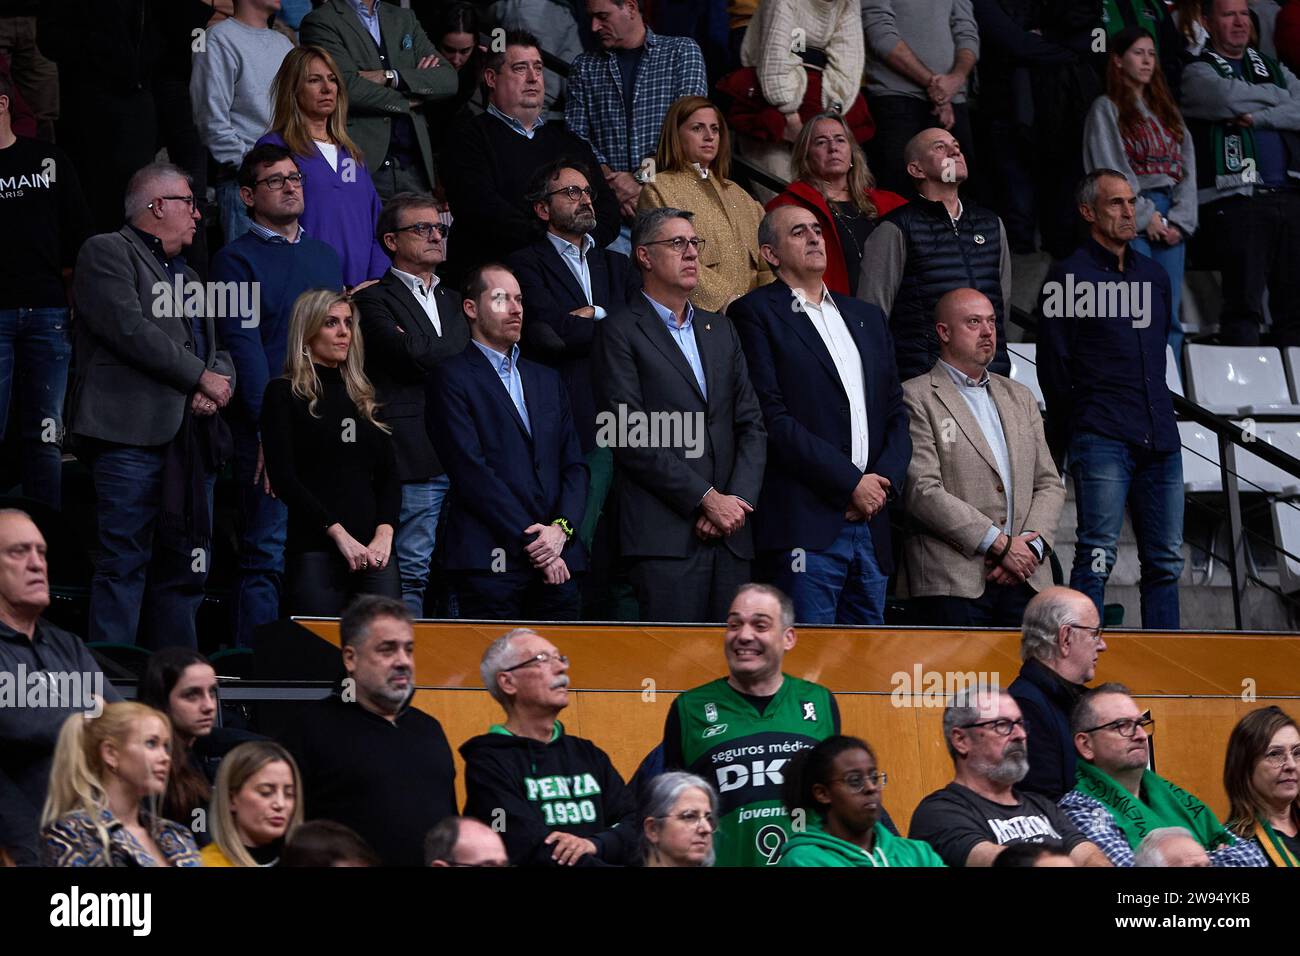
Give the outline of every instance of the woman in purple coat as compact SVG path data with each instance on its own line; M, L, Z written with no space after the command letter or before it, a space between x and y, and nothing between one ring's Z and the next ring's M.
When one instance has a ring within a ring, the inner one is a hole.
M300 46L286 56L272 85L273 112L272 129L257 142L286 146L293 154L303 176L304 212L299 221L307 234L332 246L341 257L344 281L349 288L384 275L392 264L376 238L375 231L381 205L362 154L347 132L347 94L332 56L320 47Z

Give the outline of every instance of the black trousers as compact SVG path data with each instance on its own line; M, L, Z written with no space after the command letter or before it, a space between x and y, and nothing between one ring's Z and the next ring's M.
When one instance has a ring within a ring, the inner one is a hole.
M570 621L579 619L581 602L578 583L574 577L559 585L546 584L540 571L530 569L500 573L469 571L454 572L451 576L459 617L467 619L500 620Z
M868 105L876 125L876 133L868 145L871 169L880 187L910 198L914 195L912 180L907 174L903 154L908 141L920 131L941 125L931 111L933 104L928 100L902 95L886 95L871 98ZM953 105L955 123L950 132L961 146L968 168L968 185L975 176L974 145L967 103ZM969 190L972 186L964 185L963 191Z
M724 622L736 590L751 579L751 561L735 556L723 542L700 542L691 555L684 558L650 558L635 560L630 566L629 575L640 606L640 620L651 622L716 623Z
M376 594L401 600L401 584L397 558L394 554L385 568L350 571L340 552L312 551L286 555L286 587L281 606L281 615L339 616L353 598L361 594Z
M1003 585L989 583L980 597L974 599L948 596L919 597L910 600L914 626L949 627L995 627L1020 628L1025 607L1037 592L1029 584Z

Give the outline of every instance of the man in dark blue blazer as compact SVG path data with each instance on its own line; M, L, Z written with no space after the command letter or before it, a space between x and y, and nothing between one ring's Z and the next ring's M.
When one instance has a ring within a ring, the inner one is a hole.
M827 251L816 217L808 210L787 205L765 215L759 230L760 252L776 271L778 280L735 301L728 312L737 326L768 434L767 468L755 521L756 546L774 572L775 583L792 596L798 622L812 624L881 624L892 561L887 503L901 493L911 454L909 424L885 315L879 308L827 290L823 282Z
M463 306L473 339L463 352L437 366L431 375L427 422L432 441L451 478L446 531L442 537L443 565L451 576L461 618L523 620L575 620L579 614L579 591L571 575L585 569L585 551L575 532L584 516L588 478L566 391L556 371L518 357L523 314L522 295L514 275L504 266L490 263L470 272L465 283Z

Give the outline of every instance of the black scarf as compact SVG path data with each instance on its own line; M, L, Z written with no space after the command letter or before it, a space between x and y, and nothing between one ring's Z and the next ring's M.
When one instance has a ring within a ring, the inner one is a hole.
M233 455L233 439L229 428L220 415L194 416L187 397L180 429L165 450L161 483L162 525L164 533L187 550L193 548L209 549L211 538L211 516L208 508L206 482L208 475L218 472Z

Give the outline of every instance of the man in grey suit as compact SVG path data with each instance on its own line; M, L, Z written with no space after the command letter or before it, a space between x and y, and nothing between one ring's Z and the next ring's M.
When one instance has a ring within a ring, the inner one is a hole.
M687 298L698 282L700 247L689 212L663 207L640 215L631 235L634 260L643 277L643 294L598 324L593 352L593 376L598 402L596 443L614 449L616 496L621 554L632 562L630 574L644 621L723 622L736 589L748 580L754 544L748 517L758 500L766 459L766 431L735 328L724 315L694 309Z
M217 470L230 450L229 432L216 413L231 400L235 372L228 353L218 350L212 315L207 314L197 275L180 254L192 240L200 218L187 174L176 166L157 162L141 169L131 178L126 195L127 224L120 231L95 236L82 245L74 283L76 375L70 400L69 428L79 455L88 461L96 491L99 544L91 590L89 641L135 642L143 611L155 645L196 645L195 616L202 600L210 555L212 490Z
M300 43L325 49L336 61L348 94L348 132L364 153L377 192L385 200L402 191L430 193L434 182L433 157L426 120L421 110L424 103L453 96L458 88L457 70L439 60L435 48L412 11L380 0L327 0L303 19L300 29Z

